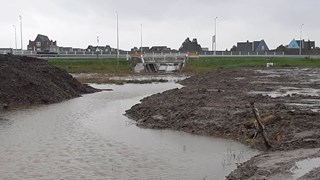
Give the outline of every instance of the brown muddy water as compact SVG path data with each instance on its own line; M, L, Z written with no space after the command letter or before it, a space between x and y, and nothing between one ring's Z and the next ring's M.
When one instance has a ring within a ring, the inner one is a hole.
M93 85L94 87L104 89L113 89L114 91L105 91L51 105L31 107L23 110L14 110L0 114L0 173L1 179L83 179L113 179L128 180L137 179L141 180L188 179L201 180L222 179L236 168L236 163L244 162L259 152L231 140L200 136L167 130L158 130L142 129L135 126L131 120L124 116L124 112L144 97L156 93L182 86L172 83L162 83L160 84L148 84L138 85L134 84L120 85Z

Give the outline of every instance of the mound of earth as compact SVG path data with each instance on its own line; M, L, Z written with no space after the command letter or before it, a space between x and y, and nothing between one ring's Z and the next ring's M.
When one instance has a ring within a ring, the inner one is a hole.
M46 104L60 102L67 99L78 97L82 94L91 93L99 91L87 85L82 84L75 79L65 71L56 67L50 65L44 60L30 57L7 55L0 55L0 106L4 107L21 106L35 104Z
M231 138L256 147L263 150L264 146L260 138L252 138L256 131L254 115L250 107L250 102L255 102L256 106L259 110L261 115L265 120L265 125L268 131L268 135L273 147L272 150L291 150L303 147L320 147L320 114L319 110L320 92L320 84L314 82L319 81L320 69L271 69L267 70L239 69L226 69L207 74L194 76L181 82L185 86L180 89L174 89L145 98L138 104L126 111L127 115L137 121L137 126L149 128L171 129L193 133Z
M254 102L256 107L260 111L272 148L267 152L274 151L282 151L286 152L303 148L320 148L320 76L320 69L300 69L296 68L288 69L222 69L207 74L197 75L182 81L181 84L185 86L180 89L174 89L145 98L138 104L126 111L126 115L137 121L138 127L162 129L170 129L199 134L215 136L233 139L262 150L266 150L261 135L255 136L257 130L254 115L250 106L250 102ZM248 179L257 177L268 176L268 172L260 170L254 157L250 162L239 167L240 171L238 171L228 177L230 179ZM249 172L245 174L238 173L247 168ZM260 176L255 176L256 172L261 172Z
M276 180L283 179L288 180L292 179L307 180L318 180L320 173L319 174L320 167L319 163L316 162L320 160L320 148L315 148L311 149L301 149L290 151L279 151L261 154L256 156L250 160L244 163L240 166L226 178L230 180L249 179L261 179Z

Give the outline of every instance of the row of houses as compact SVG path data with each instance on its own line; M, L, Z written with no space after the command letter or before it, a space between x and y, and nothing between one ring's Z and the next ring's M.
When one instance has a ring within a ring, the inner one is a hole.
M247 52L267 52L271 50L269 48L266 42L263 39L259 41L253 41L251 42L247 40L246 42L238 42L237 45L232 47L231 50L232 51ZM274 51L299 50L301 45L301 50L307 51L305 50L312 50L316 49L315 41L309 41L311 40L305 41L304 39L302 40L297 40L293 39L288 45L281 45L276 49L271 51Z
M86 49L69 47L62 47L57 45L57 41L50 40L48 37L49 36L38 34L34 41L29 40L29 43L27 47L28 50L39 52L102 52L116 52L117 50L108 45L104 46L95 46L89 45ZM151 48L149 47L142 47L142 52L146 53L153 52L168 52L172 51L171 49L166 46L152 46ZM131 52L141 52L141 47L137 48L138 47L131 48Z
M170 52L175 51L177 50L172 50L172 49L166 46L153 46L151 47L135 47L131 49L131 52L142 52L146 53L159 52Z
M246 42L239 42L230 49L230 51L247 52L257 52L280 51L293 51L301 48L304 51L316 49L315 41L297 40L293 39L288 45L281 45L274 50L270 50L265 40L263 39L259 41L251 41L247 40ZM29 40L29 43L27 47L28 50L40 52L99 52L116 52L117 50L108 45L104 46L95 46L89 45L86 49L80 48L66 47L62 47L57 45L57 41L50 40L47 36L38 34L34 41ZM153 46L151 47L135 47L131 49L131 52L142 52L146 53L159 52L165 53L172 52L178 52L178 50L174 50L166 46ZM199 46L200 48L195 49L189 48L188 51L196 51L194 52L205 51L209 49L201 48L200 44Z
M93 51L101 50L102 51L111 50L111 47L109 46L103 47L105 46L95 46L97 47L90 46L89 45L87 49L68 47L62 47L57 45L57 41L50 40L48 37L49 36L38 34L34 41L29 40L29 44L27 46L27 50L29 50L39 52L74 52Z

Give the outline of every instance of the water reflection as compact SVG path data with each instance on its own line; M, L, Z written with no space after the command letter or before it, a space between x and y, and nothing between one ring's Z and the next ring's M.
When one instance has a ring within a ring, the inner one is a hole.
M294 167L289 170L293 173L293 179L297 179L303 176L313 170L320 167L320 158L309 158L307 159L306 159L296 162Z
M235 163L245 160L259 152L232 141L207 137L191 135L186 133L163 130L140 129L129 119L123 115L126 109L139 102L142 97L169 89L182 87L180 85L169 83L158 84L136 85L132 84L120 86L114 85L94 85L99 88L105 89L109 88L115 90L110 92L101 92L56 104L9 112L3 115L3 119L9 119L0 122L10 122L10 125L0 124L0 174L3 179L122 179L204 179L222 179L236 167ZM242 155L233 159L228 157L234 153ZM221 164L225 160L225 165Z

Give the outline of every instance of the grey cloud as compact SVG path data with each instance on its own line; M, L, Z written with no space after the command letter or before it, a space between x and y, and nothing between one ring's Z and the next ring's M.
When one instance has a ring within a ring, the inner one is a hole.
M68 46L84 47L89 44L94 44L97 34L101 39L101 43L108 44L115 47L116 41L116 12L119 12L120 34L120 47L127 50L133 46L139 46L140 24L143 23L144 44L149 46L154 45L167 45L173 48L178 48L187 36L191 38L196 37L201 45L205 47L210 47L213 33L214 17L218 16L218 49L224 49L229 48L238 41L259 39L263 37L272 48L280 44L286 44L293 38L298 38L300 24L304 23L304 36L319 41L320 37L317 33L320 29L320 25L317 21L317 9L320 5L320 1L314 0L303 1L297 0L273 0L267 1L245 0L179 0L173 1L169 0L155 1L142 0L130 1L120 0L116 1L106 0L57 0L53 1L43 0L24 1L20 0L8 1L2 5L4 10L0 12L1 19L0 24L2 30L0 47L6 47L12 45L13 39L12 24L19 25L18 15L23 14L24 34L24 44L26 45L28 40L34 38L38 33L47 34L52 39L57 40L59 45Z

